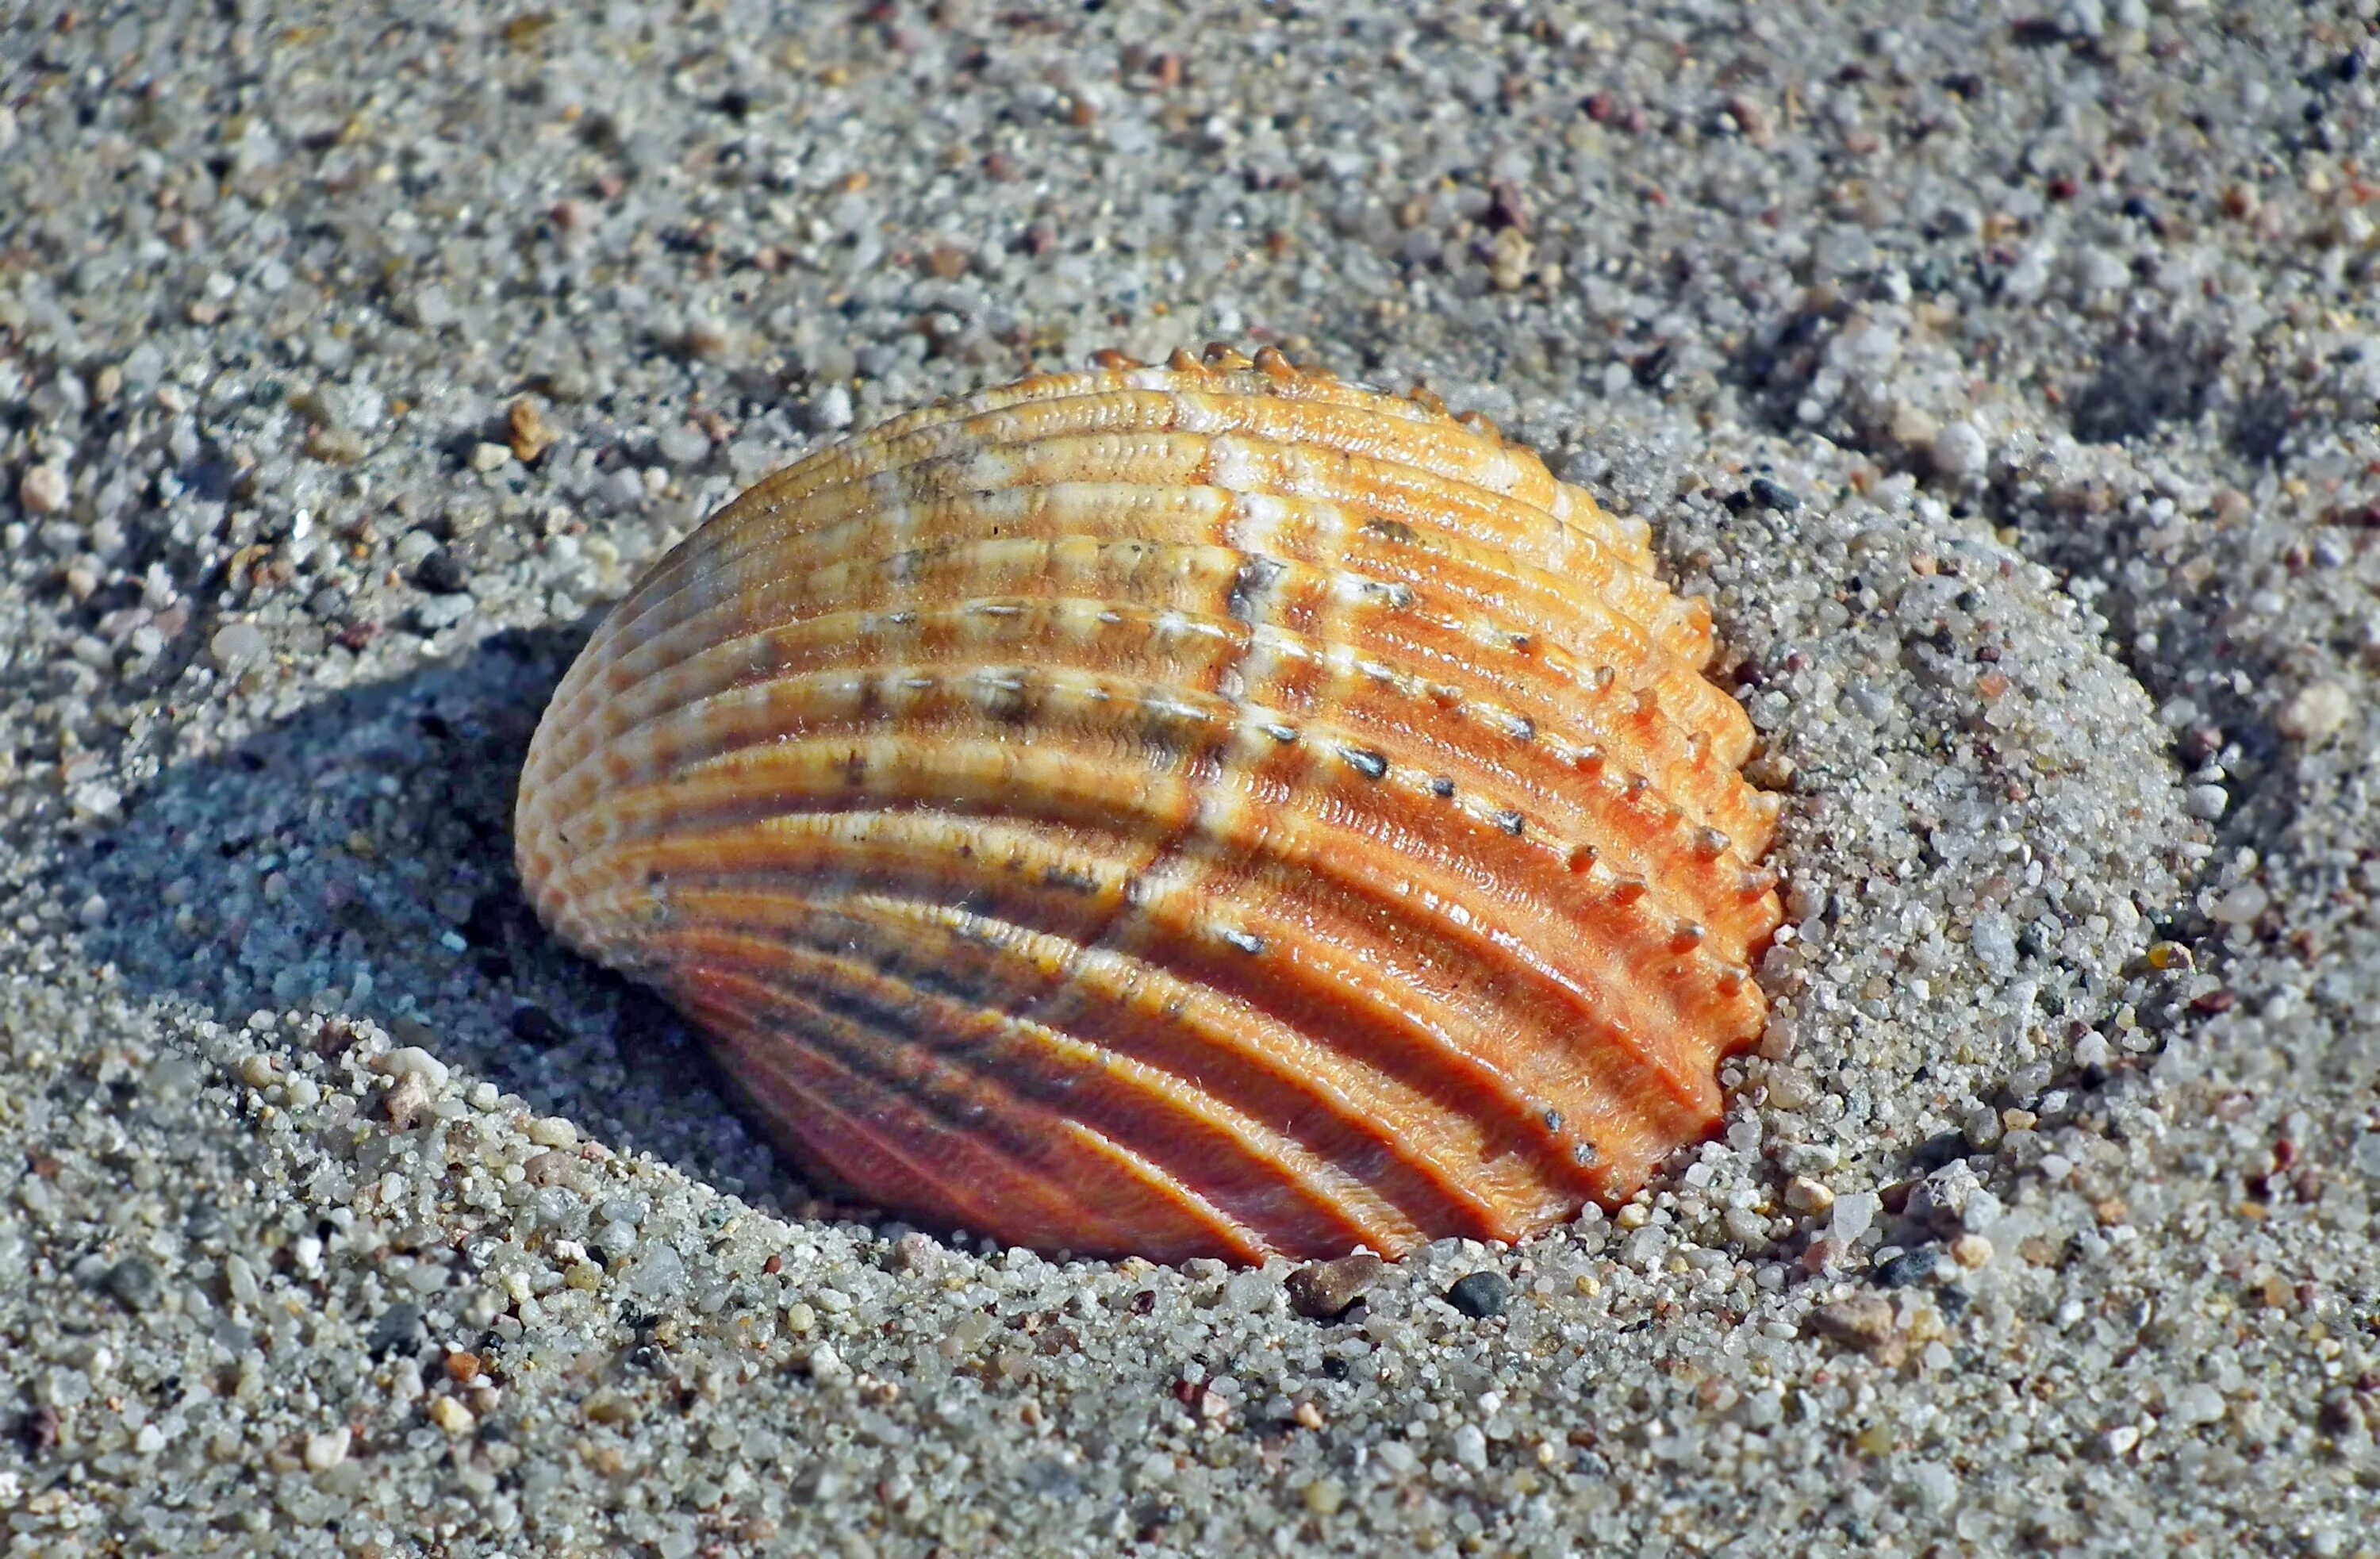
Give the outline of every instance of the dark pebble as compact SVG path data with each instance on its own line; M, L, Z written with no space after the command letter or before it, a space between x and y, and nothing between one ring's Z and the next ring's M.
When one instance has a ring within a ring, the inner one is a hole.
M383 1312L375 1323L368 1341L369 1352L376 1358L394 1353L412 1353L428 1340L419 1306L409 1303L398 1303Z
M466 576L451 554L443 547L426 554L416 566L414 578L419 588L436 594L458 594L467 589Z
M1357 1253L1332 1261L1312 1263L1291 1273L1283 1285L1292 1306L1299 1314L1317 1320L1332 1320L1346 1311L1378 1278L1386 1265L1380 1257L1368 1253Z
M540 1007L531 1005L524 1005L514 1011L510 1020L510 1028L515 1035L525 1041L542 1046L551 1046L567 1042L572 1036L554 1017Z
M201 1199L191 1202L186 1208L183 1222L184 1236L195 1242L203 1242L218 1238L224 1231L224 1217L221 1208L212 1200Z
M1782 513L1789 513L1799 509L1803 501L1799 493L1766 476L1753 478L1749 485L1750 495L1755 503Z
M1510 1281L1494 1272L1477 1272L1457 1280L1447 1292L1447 1301L1463 1314L1478 1320L1500 1315L1505 1310L1512 1288Z
M1905 1252L1884 1262L1876 1269L1873 1279L1881 1288L1895 1289L1918 1284L1932 1276L1939 1264L1941 1255L1931 1248L1922 1248Z
M1954 277L1949 266L1937 259L1928 258L1918 262L1909 273L1909 278L1913 290L1929 294L1937 294L1946 290L1952 285Z
M161 1293L162 1284L156 1269L148 1261L138 1258L128 1258L115 1264L108 1271L104 1283L108 1291L129 1309L137 1311L145 1310L156 1302Z

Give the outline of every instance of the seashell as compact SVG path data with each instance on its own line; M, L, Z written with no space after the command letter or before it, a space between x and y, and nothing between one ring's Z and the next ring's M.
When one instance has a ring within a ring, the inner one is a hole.
M701 1027L761 1118L811 1174L902 1214L1046 1249L1155 1257L1390 1254L1445 1235L1512 1240L1633 1191L1666 1153L1707 1136L1722 1111L1716 1065L1761 1032L1766 1011L1751 967L1780 918L1774 876L1761 868L1776 805L1741 777L1754 734L1740 706L1699 674L1714 648L1708 610L1655 578L1645 524L1609 515L1485 422L1292 367L1277 350L1145 366L1105 353L1091 372L1042 375L898 417L758 482L656 565L599 629L557 691L532 744L517 803L518 867L537 909L571 946L655 986Z

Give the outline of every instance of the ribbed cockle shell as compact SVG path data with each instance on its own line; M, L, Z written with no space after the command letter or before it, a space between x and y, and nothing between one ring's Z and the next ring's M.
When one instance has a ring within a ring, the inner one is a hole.
M1753 733L1738 705L1699 674L1713 651L1708 612L1655 578L1643 523L1613 518L1486 424L1259 357L1218 351L1148 368L1108 354L1093 372L1043 375L897 418L762 480L660 562L599 629L553 697L528 756L517 812L519 870L536 907L572 946L656 986L700 1026L771 1129L812 1174L908 1216L1042 1248L1177 1259L1401 1250L1446 1235L1512 1239L1634 1190L1662 1156L1709 1133L1722 1110L1716 1064L1761 1031L1765 1002L1749 968L1780 916L1764 855L1775 808L1740 777Z

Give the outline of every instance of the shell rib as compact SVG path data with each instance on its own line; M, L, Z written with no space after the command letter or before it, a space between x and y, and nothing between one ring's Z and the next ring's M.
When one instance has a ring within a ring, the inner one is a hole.
M1513 1239L1635 1189L1663 1155L1710 1132L1721 1110L1716 1064L1761 1031L1765 1002L1749 970L1780 917L1765 855L1776 808L1740 777L1753 735L1740 707L1699 675L1712 650L1708 613L1654 577L1644 525L1609 516L1486 423L1220 348L1153 369L1104 354L1094 371L1038 376L892 420L762 480L660 562L601 627L558 689L532 744L517 806L518 866L538 911L577 949L655 985L700 1025L767 1126L810 1172L888 1210L1041 1248L1177 1259L1400 1251L1443 1235Z

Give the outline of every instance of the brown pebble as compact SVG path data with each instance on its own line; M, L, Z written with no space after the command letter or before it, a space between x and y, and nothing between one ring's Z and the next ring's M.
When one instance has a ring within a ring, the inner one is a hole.
M1905 1345L1895 1326L1891 1304L1877 1296L1864 1295L1817 1308L1809 1314L1803 1327L1804 1334L1824 1337L1852 1346L1883 1362L1896 1362Z
M966 250L957 245L938 245L926 255L926 267L932 275L942 280L955 280L965 275L971 265L972 256Z
M560 438L559 432L544 420L536 402L523 396L513 402L507 415L510 450L515 457L523 464L533 463Z
M331 464L352 464L363 458L367 449L361 437L351 430L329 427L317 427L309 436L306 447L307 454L316 460Z
M1530 213L1524 191L1519 182L1509 180L1497 180L1490 187L1491 202L1488 216L1488 225L1491 229L1514 228L1525 235L1530 231Z
M1302 1315L1318 1320L1330 1320L1342 1314L1378 1281L1386 1265L1380 1257L1367 1252L1360 1252L1334 1260L1311 1263L1289 1274L1284 1285L1293 1309Z
M481 1361L476 1355L468 1351L456 1351L447 1354L443 1367L449 1379L458 1383L467 1383L481 1372Z
M384 1097L382 1102L386 1117L398 1131L409 1130L429 1100L429 1087L417 1076L408 1074L399 1078Z
M1727 113L1733 118L1745 140L1755 146L1767 146L1773 139L1772 129L1767 114L1756 102L1744 95L1730 97L1726 104Z

